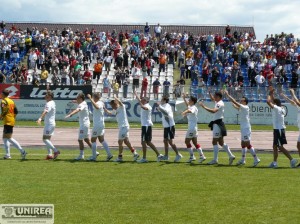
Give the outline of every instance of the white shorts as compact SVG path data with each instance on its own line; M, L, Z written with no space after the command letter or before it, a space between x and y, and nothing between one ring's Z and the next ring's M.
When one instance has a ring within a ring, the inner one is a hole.
M119 128L119 134L118 139L120 140L124 140L124 139L129 137L129 128L127 127L123 127Z
M217 124L213 124L213 138L218 138L222 137L221 130Z
M55 126L53 125L46 125L44 126L43 135L48 136L52 136L54 134Z
M192 129L188 129L186 133L186 138L197 138L198 136L198 134L197 127L196 127Z
M83 140L87 138L89 138L89 126L81 126L79 129L78 136L78 140Z
M250 127L248 128L242 128L241 131L241 141L250 141L251 139L251 129Z
M94 137L103 136L105 132L104 129L104 127L93 127L92 132L92 137Z

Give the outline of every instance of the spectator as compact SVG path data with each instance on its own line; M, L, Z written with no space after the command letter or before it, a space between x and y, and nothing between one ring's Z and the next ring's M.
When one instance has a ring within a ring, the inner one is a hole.
M108 98L110 97L111 87L110 81L109 80L108 75L105 75L104 79L103 77L103 92L108 94Z
M169 97L169 89L171 84L167 77L166 77L164 82L163 83L163 96L165 97Z
M191 57L187 57L186 61L185 61L186 77L184 78L188 79L191 79L191 75L192 71L191 70L194 63L193 59Z
M255 79L257 87L258 92L260 92L260 88L261 88L263 87L265 83L265 79L262 74L262 72L259 72L258 75L256 75Z
M83 78L85 82L85 84L90 85L91 85L92 81L92 77L91 73L88 68L86 68L84 74L83 73Z
M40 76L40 82L42 85L46 85L47 83L47 81L49 74L45 67L45 64L42 68Z
M102 73L103 64L102 63L100 60L96 60L98 61L94 64L93 79L97 79L97 83L96 81L97 85L98 85L100 77Z
M161 71L165 72L166 67L167 57L165 54L160 54L159 59L159 71L158 75L160 76Z
M220 73L217 67L218 66L214 66L214 67L211 73L212 74L211 81L211 86L218 86L219 84L219 80L218 82L219 78L219 75Z
M197 98L199 99L203 99L204 97L204 92L205 82L204 82L202 77L199 77L198 83Z
M154 99L157 100L158 100L159 88L160 85L161 87L161 83L159 82L159 78L157 77L155 81L153 83L153 89Z
M61 85L66 85L67 83L67 79L68 73L66 67L67 66L63 66L63 70L62 68L60 75L61 73Z
M162 28L159 23L157 24L159 25L155 26L154 30L156 38L160 39L161 37L162 32Z
M147 95L148 81L149 80L145 77L142 82L142 84L140 98L148 96Z
M119 89L119 85L117 81L115 79L112 84L113 92L113 97L117 97L118 99Z
M202 66L202 76L203 80L206 84L207 85L208 78L209 74L209 69L210 63L209 63L207 58L206 58Z

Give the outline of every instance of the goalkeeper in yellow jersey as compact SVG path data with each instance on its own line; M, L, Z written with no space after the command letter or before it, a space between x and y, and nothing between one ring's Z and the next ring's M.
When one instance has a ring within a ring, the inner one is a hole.
M9 96L9 90L4 90L1 95L2 95L1 108L1 118L3 121L4 128L3 129L3 141L5 150L5 154L4 159L11 159L10 150L10 144L11 144L17 148L21 153L21 158L24 159L26 158L26 154L27 154L25 150L23 150L19 143L14 139L12 138L13 128L15 124L15 118L18 112L15 104L14 101L7 97Z

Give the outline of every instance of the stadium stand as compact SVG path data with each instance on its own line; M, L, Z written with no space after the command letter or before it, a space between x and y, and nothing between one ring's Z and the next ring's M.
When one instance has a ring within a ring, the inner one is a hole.
M1 73L0 82L5 83L36 84L41 83L41 70L44 65L49 74L46 82L55 85L65 84L80 85L93 85L94 91L104 92L103 97L107 98L117 93L125 99L133 99L133 90L140 92L146 87L147 96L154 100L157 83L159 83L159 95L166 94L170 95L174 92L173 98L180 97L180 92L184 91L184 81L191 80L190 94L209 101L208 90L218 90L226 87L235 98L245 94L253 102L266 101L267 88L271 85L276 87L278 94L283 91L287 93L289 87L297 89L300 70L298 65L300 48L292 34L267 35L263 42L256 41L254 27L226 26L205 26L167 25L153 24L148 27L144 24L132 25L92 24L26 23L8 23L2 22L0 37L0 63ZM99 61L103 64L102 73L99 79L90 77L94 72L94 65ZM182 80L173 80L175 69L180 69ZM25 66L21 66L21 61Z

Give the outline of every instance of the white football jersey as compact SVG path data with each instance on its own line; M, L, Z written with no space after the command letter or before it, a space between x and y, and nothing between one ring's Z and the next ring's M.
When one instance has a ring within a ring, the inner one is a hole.
M286 111L284 110L285 109L276 105L275 104L272 112L273 128L274 129L285 129L284 117L286 113Z
M248 105L246 105L240 104L239 112L240 122L240 127L241 129L248 128L251 126L250 123L249 112L250 110Z
M194 105L192 106L188 106L188 108L191 112L192 113L187 113L188 125L188 129L192 129L196 127L197 125L197 121L198 121L197 117L198 113L198 108Z
M104 127L104 103L100 100L96 102L95 101L96 105L100 108L98 109L94 107L93 114L93 126L96 127Z
M159 111L161 111L162 115L162 123L164 128L171 127L175 125L174 119L173 117L173 113L171 105L167 103L164 104L159 106L160 109L163 109Z
M152 108L148 103L142 106L149 108L147 109L149 110L146 110L142 108L141 109L141 125L144 126L151 126L153 125L152 118Z
M90 124L89 114L88 107L87 103L84 101L78 105L77 109L79 109L80 110L78 114L79 114L79 122L80 126L89 126Z
M214 121L219 119L223 119L224 117L224 103L221 99L219 102L215 102L215 108L219 110L215 113L214 114Z
M121 127L129 127L128 119L127 117L126 110L125 106L119 106L116 111L116 117L118 124L119 129Z
M44 111L46 111L47 112L45 116L44 121L45 125L54 125L55 127L55 119L56 109L56 105L54 101L52 100L48 102L47 102L45 106Z

